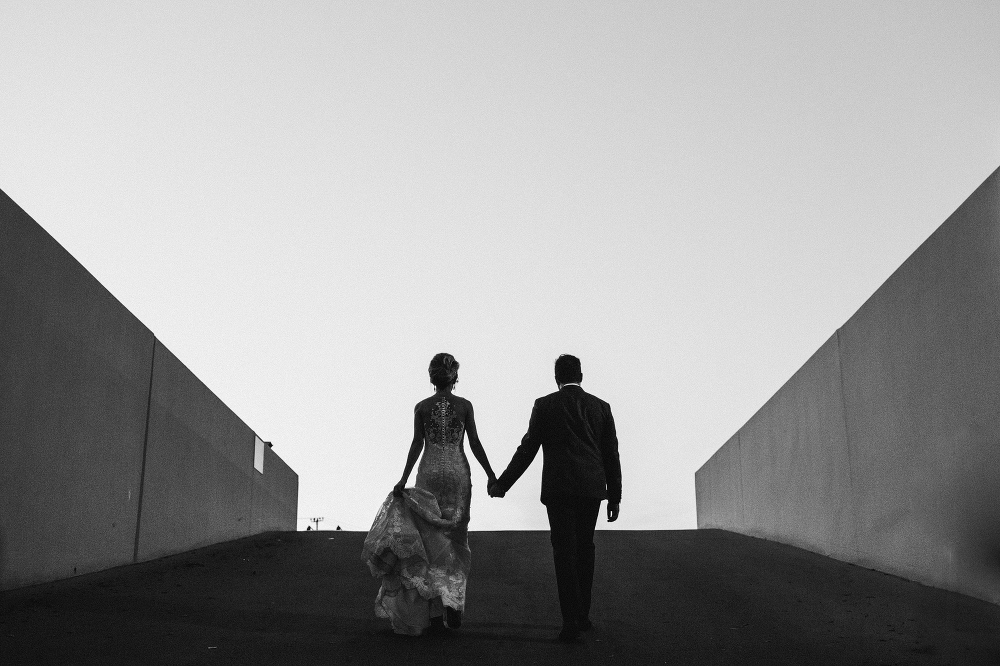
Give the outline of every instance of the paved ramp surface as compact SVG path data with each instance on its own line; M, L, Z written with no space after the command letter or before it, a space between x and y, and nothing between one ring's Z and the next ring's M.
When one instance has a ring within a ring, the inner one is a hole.
M364 533L319 531L264 534L155 561L0 594L0 664L476 664L851 664L1000 664L1000 607L836 561L795 548L718 530L644 532L602 531L597 533L598 569L595 584L594 629L581 644L565 645L554 641L560 622L547 532L471 532L473 563L463 629L444 637L398 637L371 612L378 585L359 559Z

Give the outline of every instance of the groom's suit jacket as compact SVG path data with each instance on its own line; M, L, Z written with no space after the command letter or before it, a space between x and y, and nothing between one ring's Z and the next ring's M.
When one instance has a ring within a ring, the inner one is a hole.
M532 462L539 449L543 449L543 463L541 497L543 503L567 495L609 500L609 503L620 503L622 484L617 438L614 421L609 404L574 385L567 385L558 391L536 400L530 418L528 430L506 470L498 480L498 487L505 492L514 484Z

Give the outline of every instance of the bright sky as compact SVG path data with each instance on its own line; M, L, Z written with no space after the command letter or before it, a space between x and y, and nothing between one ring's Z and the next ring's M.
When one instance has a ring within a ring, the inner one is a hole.
M5 1L0 19L0 186L103 283L300 475L299 517L324 516L322 527L365 530L402 470L412 431L412 406L431 392L425 368L435 352L449 351L463 364L457 393L473 401L482 440L496 472L503 471L524 432L534 399L555 389L551 364L561 352L582 357L586 389L610 402L617 421L625 484L619 529L695 528L694 473L1000 164L1000 4L994 0L942 2L393 2L55 2ZM473 464L472 529L548 529L539 494L541 456L504 500L486 497L485 475Z

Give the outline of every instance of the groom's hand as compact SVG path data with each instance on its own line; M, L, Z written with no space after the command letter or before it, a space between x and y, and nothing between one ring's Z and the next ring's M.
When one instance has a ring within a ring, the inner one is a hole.
M503 498L506 494L498 488L498 482L494 481L494 482L488 485L488 493L490 497L499 498Z
M613 522L617 520L619 512L619 503L608 503L607 510L608 522Z

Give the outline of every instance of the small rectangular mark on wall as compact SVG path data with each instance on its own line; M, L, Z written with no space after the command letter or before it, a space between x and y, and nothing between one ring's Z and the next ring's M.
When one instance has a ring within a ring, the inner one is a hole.
M255 435L254 469L263 474L264 470L264 454L265 442Z

